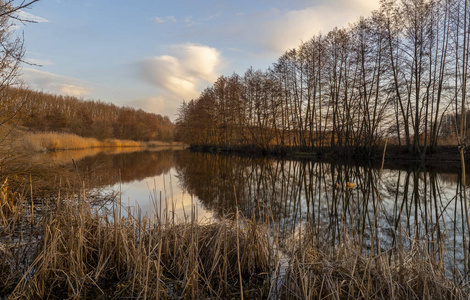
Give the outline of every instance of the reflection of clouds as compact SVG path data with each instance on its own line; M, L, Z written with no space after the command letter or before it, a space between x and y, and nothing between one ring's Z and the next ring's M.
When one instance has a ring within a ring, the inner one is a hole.
M29 68L24 68L22 72L22 79L29 84L32 88L49 92L57 94L64 94L72 96L83 96L88 95L93 91L89 84L81 80L72 77L64 76L42 71L37 70Z
M174 171L167 174L148 178L141 181L137 181L127 184L116 185L111 189L118 190L122 189L122 203L123 207L129 207L132 213L136 215L145 216L150 219L154 219L158 216L162 221L168 216L170 222L173 217L175 221L190 221L193 212L199 222L211 222L214 220L213 213L205 209L197 198L185 192L179 184Z

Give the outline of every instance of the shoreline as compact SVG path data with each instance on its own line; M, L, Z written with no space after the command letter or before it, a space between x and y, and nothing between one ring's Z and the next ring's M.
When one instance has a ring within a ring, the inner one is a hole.
M235 155L245 157L266 157L278 159L307 160L314 160L320 162L348 164L355 164L373 166L380 168L384 152L384 146L376 147L370 150L363 149L362 153L355 152L351 149L342 149L338 150L329 148L313 149L308 150L292 148L275 148L267 150L253 147L238 147L234 148L210 146L189 146L190 151L226 155ZM384 168L391 169L409 169L411 166L414 169L435 169L454 173L461 170L461 165L460 156L457 146L438 146L437 148L429 150L424 158L420 158L413 154L408 152L406 146L388 145L385 152ZM465 165L470 167L470 161L466 158Z
M162 141L154 140L148 141L126 140L112 138L100 139L93 137L87 137L65 132L30 132L20 128L12 128L8 134L2 133L8 137L0 148L0 152L6 153L12 151L22 153L47 153L65 151L122 148L131 148L154 149L164 147L183 147L187 145L182 143L173 141Z

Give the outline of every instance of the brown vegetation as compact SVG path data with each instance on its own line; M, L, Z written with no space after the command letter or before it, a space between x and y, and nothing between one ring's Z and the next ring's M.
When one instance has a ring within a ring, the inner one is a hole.
M25 135L20 143L26 148L38 152L65 150L71 150L95 148L114 147L112 148L131 147L145 147L146 143L129 140L105 139L107 140L100 141L94 138L86 138L78 136L74 134L48 132L44 133L30 133Z
M434 263L418 245L398 256L390 256L386 253L371 256L361 253L347 237L337 249L317 245L314 238L307 233L293 234L291 243L285 246L277 244L277 233L270 231L270 223L262 224L248 219L226 218L214 224L197 223L192 212L185 223L172 218L122 216L120 205L114 205L109 215L93 207L83 194L74 197L57 197L56 202L41 206L41 214L25 199L17 202L14 211L2 212L0 222L1 237L0 242L0 296L12 299L29 298L72 298L77 299L94 297L117 298L167 298L171 299L190 298L196 299L234 297L280 299L310 299L320 297L327 299L351 298L358 299L419 299L430 297L434 299L466 299L468 286L451 281L440 265Z
M9 122L26 127L31 131L70 133L85 137L92 137L100 140L109 139L134 140L146 141L157 140L169 142L173 140L173 125L168 117L146 112L127 107L119 107L115 105L98 101L83 101L71 96L59 96L25 89L7 88L0 91L0 98L9 99L10 105L3 105L5 115L14 116Z
M411 249L405 252L402 247L392 257L385 252L375 256L364 255L360 248L352 241L347 239L335 249L330 249L315 245L315 239L307 233L302 248L298 248L290 258L289 266L285 275L282 288L285 299L467 299L468 288L463 288L447 278L444 268L432 260L428 260L429 254L426 249L420 245L418 241L414 241Z
M24 130L19 127L3 126L0 130L0 135L5 136L5 143L0 145L0 152L5 155L13 151L18 154L31 154L35 152L47 152L63 150L74 150L104 148L114 148L119 151L120 148L138 148L145 149L166 147L175 146L180 146L184 145L180 143L157 141L141 141L129 140L109 139L99 140L95 138L79 136L75 134L52 132L39 132L35 133Z

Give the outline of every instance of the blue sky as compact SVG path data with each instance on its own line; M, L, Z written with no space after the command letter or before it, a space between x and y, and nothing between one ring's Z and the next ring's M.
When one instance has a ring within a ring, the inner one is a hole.
M196 98L203 89L211 85L219 75L229 75L235 72L242 74L251 66L257 69L266 69L285 51L321 32L326 33L334 27L344 27L357 20L361 16L368 16L372 10L378 8L380 0L240 0L236 1L220 0L175 0L171 1L149 0L42 0L20 14L24 17L38 22L19 27L24 32L26 51L25 60L36 65L23 65L22 78L31 88L57 94L70 95L133 107L169 116L173 120L182 101Z

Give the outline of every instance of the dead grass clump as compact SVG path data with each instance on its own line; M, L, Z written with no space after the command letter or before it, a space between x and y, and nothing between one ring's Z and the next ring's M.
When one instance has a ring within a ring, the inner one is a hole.
M104 148L142 147L144 147L145 143L129 140L107 139L103 141L100 141L94 138L86 138L74 134L49 132L45 133L26 133L21 140L24 148L27 150L35 152L41 152L63 150L76 150L81 149Z
M469 287L458 285L445 274L445 269L437 263L425 252L424 248L415 243L412 250L406 253L402 250L392 255L386 252L373 256L363 254L358 246L346 239L344 243L334 249L322 249L309 243L304 244L302 249L298 248L291 257L286 275L283 279L281 298L286 299L438 299L467 299Z
M202 298L240 295L239 269L243 280L243 293L248 296L257 297L267 294L268 276L272 263L272 257L267 231L260 226L249 221L240 224L232 220L224 220L215 224L200 224L196 222L182 223L169 223L151 222L145 218L141 220L131 217L121 218L116 207L112 219L95 211L83 200L77 201L69 200L57 205L56 210L45 219L41 236L42 241L34 261L17 285L9 298L77 298L100 297L119 298L123 297L138 298ZM240 261L237 260L237 243L240 250Z
M34 257L35 252L36 230L34 230L35 225L34 207L27 204L21 193L14 191L10 188L8 178L3 178L3 183L0 189L0 280L0 299L4 296L10 294L25 273L26 269L31 262L31 258Z
M242 225L233 220L226 219L213 224L200 225L182 224L175 226L171 226L162 232L162 242L161 261L168 278L175 281L174 287L182 290L190 288L190 294L201 293L212 297L224 295L226 296L240 294L239 282L240 272L243 279L244 294L260 296L263 292L267 294L266 290L261 289L273 264L273 255L266 229L246 219ZM239 253L237 250L237 230L239 235ZM237 253L240 255L239 263Z
M1 184L0 189L0 218L1 220L5 220L8 216L15 213L15 210L17 198L14 192L13 192L9 189L8 182L8 178L4 178L4 180Z
M151 148L170 147L174 149L184 149L188 147L189 146L185 144L180 142L172 142L154 141L150 141L146 142L146 147L151 149Z
M111 147L115 148L128 147L143 147L144 145L144 143L136 141L130 140L109 139L108 139L107 139L103 141L102 147Z
M62 133L47 132L45 133L28 133L23 136L23 145L27 150L31 150L35 152L40 152L61 150L72 149L83 149L100 147L101 143L97 139L93 138L85 138L74 134Z
M101 141L95 138L88 138L69 133L45 132L39 132L35 133L13 128L8 136L10 137L8 147L2 147L7 149L0 149L3 152L14 149L15 152L27 153L55 151L62 150L75 150L99 148L142 148L147 149L163 147L182 147L182 144L178 143L172 143L157 141L151 141L147 142L130 140L108 139Z

